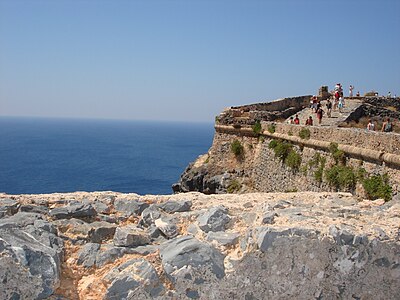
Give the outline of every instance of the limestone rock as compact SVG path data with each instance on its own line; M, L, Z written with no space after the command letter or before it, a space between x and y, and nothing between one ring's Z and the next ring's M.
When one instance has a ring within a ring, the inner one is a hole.
M33 213L19 212L11 216L0 219L0 229L3 228L13 228L15 227L22 228L28 225L33 225L36 220L42 220L43 216L39 214Z
M25 296L30 299L43 299L53 294L60 282L60 270L62 254L62 241L57 238L53 233L43 230L39 223L36 228L33 224L26 225L26 228L17 226L21 224L16 224L13 226L0 228L0 263L2 267L0 273L0 280L3 284L1 292L5 299L11 298L18 299ZM22 275L16 280L10 280L16 273ZM30 286L31 292L26 293L27 286Z
M165 217L158 218L160 219L155 220L155 226L168 238L172 238L178 235L178 229L175 223L174 219Z
M46 206L40 206L31 204L27 204L25 205L21 205L19 209L19 211L24 212L29 212L43 214L48 214L49 210Z
M145 291L151 298L160 295L164 289L155 269L149 262L143 259L134 259L128 261L117 267L112 269L104 276L103 280L111 283L107 289L104 299L106 300L123 299L127 299L129 292L134 291L139 289Z
M103 221L104 222L93 222L89 224L90 228L88 235L90 240L95 243L99 243L103 241L104 240L112 238L114 235L117 227L115 224L111 224Z
M217 206L219 207L214 207L210 209L205 213L198 218L198 224L200 228L201 229L205 232L214 231L221 231L225 230L226 223L227 224L230 220L230 218L227 213L227 209L221 206Z
M224 257L218 250L211 246L198 240L191 236L184 236L182 237L173 239L163 244L160 251L160 255L165 272L171 279L175 281L177 277L175 271L178 271L182 268L190 266L197 272L200 277L202 272L207 272L219 279L223 278L225 276L224 263L223 264Z
M85 218L92 217L96 215L96 212L92 205L88 204L76 203L70 205L61 207L53 208L55 209L50 210L49 215L55 219L77 218Z
M87 268L94 266L96 263L96 257L101 245L97 243L86 243L78 253L78 257L77 264L82 265Z
M170 200L166 202L159 205L160 208L164 211L168 213L183 212L189 211L192 205L192 203L190 200L176 201L174 201Z
M149 204L145 202L143 202L136 200L123 199L119 199L115 200L114 205L115 210L121 213L126 216L136 215L140 215L143 211L145 209L150 206L149 205Z
M277 213L272 211L273 212L267 212L263 214L262 219L262 223L265 224L273 224L274 222L275 217L279 215Z
M143 211L141 214L141 219L140 223L144 226L150 226L154 224L155 220L159 219L161 216L162 215L160 209L155 205L151 205L151 206L143 210Z
M114 245L117 246L130 247L134 247L148 244L150 241L149 237L145 231L133 225L129 225L122 227L118 227L115 232L114 239Z
M9 216L15 214L18 210L19 205L18 201L8 198L4 199L0 199L0 218L7 216Z
M219 232L215 232L209 231L206 238L209 241L215 241L221 245L226 246L233 245L237 243L239 239L240 235L241 234L235 233Z

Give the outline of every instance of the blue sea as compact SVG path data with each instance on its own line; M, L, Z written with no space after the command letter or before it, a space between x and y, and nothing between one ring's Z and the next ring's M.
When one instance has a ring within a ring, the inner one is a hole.
M185 123L142 121L80 120L72 119L53 119L0 117L0 192L11 194L86 191L105 191L132 192L140 194L168 194L172 192L171 185L178 181L180 175L189 163L193 161L200 155L207 152L212 143L213 133L213 123Z

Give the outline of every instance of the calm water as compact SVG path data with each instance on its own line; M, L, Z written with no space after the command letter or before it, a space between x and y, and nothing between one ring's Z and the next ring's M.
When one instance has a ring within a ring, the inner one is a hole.
M201 124L156 122L50 119L4 118L0 119L0 191L12 194L84 191L100 191L109 190L121 192L134 192L140 194L168 194L172 192L171 185L178 180L180 175L188 164L201 154L206 153L212 142L213 132L213 124Z

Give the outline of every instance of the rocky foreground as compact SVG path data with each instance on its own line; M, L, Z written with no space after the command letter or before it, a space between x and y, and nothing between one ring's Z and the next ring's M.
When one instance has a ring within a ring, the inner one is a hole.
M400 201L361 201L346 193L260 193L237 195L208 195L193 193L162 196L144 196L111 192L77 193L66 194L30 195L0 195L0 299L397 299L400 294Z

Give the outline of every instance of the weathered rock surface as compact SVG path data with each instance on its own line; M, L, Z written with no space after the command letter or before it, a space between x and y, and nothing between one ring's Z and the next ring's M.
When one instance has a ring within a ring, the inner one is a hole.
M214 207L202 215L198 218L198 224L201 229L205 232L214 231L222 231L224 230L226 225L230 220L230 218L227 213L227 209L223 207Z
M135 294L145 291L150 297L157 297L164 289L163 284L162 284L154 267L147 261L143 259L132 259L113 269L105 275L103 279L107 282L111 282L107 290L107 292L104 298L106 300L120 299L133 298Z
M12 196L12 211L0 219L0 299L217 299L396 299L400 291L400 201L361 201L346 193L294 193L226 195L208 195L193 193L162 196L127 195L109 192ZM87 216L65 213L65 207L81 207L79 202L90 207L95 202L106 204L99 206L111 222L99 221L99 215ZM139 214L129 212L130 216L120 219L124 212L115 210L114 205L122 199L150 205ZM0 199L11 197L0 193ZM27 212L22 212L21 207L29 207Z
M59 207L52 209L49 213L50 216L56 219L77 218L85 218L92 217L96 215L96 212L92 205L88 204L76 203L74 203L67 206Z
M41 219L41 215L30 213L18 213L10 217L2 219L0 223L0 281L2 284L0 291L0 299L44 299L53 294L60 284L60 277L61 263L63 252L63 243L61 239L56 236L57 232L53 224Z
M115 232L114 239L113 241L115 246L130 247L134 247L148 244L150 241L149 237L145 231L133 225L129 225L122 227L118 227Z
M185 273L184 278L186 275L186 271L191 270L196 273L197 280L205 273L209 273L220 279L225 276L223 261L224 257L218 250L207 244L197 240L191 236L184 236L165 243L161 248L160 255L164 269L169 277L174 281L176 281L180 278L181 272ZM206 278L201 278L201 280L206 280Z
M122 213L127 216L134 215L140 215L144 209L146 209L150 205L147 203L135 200L123 199L117 199L114 203L115 210Z
M168 213L183 212L189 211L192 205L192 202L188 200L183 200L185 201L168 201L161 204L159 206L161 209Z

